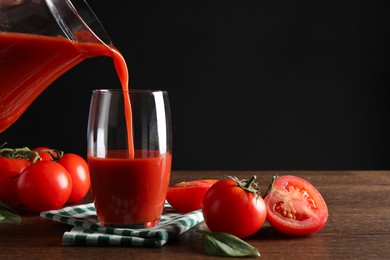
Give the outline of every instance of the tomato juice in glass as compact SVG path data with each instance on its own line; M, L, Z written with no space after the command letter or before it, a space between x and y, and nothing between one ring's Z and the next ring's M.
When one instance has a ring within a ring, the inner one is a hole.
M132 90L128 91L116 90L95 90L92 94L88 125L88 162L90 170L92 194L98 218L101 226L138 228L155 226L158 222L163 210L169 183L172 159L171 150L171 124L169 103L167 92L163 91L143 90ZM131 108L131 113L126 113L126 100L130 100ZM128 131L128 120L131 120L132 131ZM131 142L129 142L128 134L131 134Z
M101 225L119 225L128 223L138 224L142 227L152 226L157 223L162 213L170 177L171 162L172 158L170 154L161 155L157 152L138 151L136 150L134 154L134 158L127 158L127 151L118 151L114 157L109 150L107 158L101 158L89 156L88 161L90 169L92 184L92 194L99 219ZM149 153L148 157L142 157L142 153Z

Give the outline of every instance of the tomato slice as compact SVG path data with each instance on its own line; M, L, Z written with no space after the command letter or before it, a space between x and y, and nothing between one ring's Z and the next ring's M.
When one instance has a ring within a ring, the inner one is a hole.
M269 194L265 197L265 201L267 208L267 218L270 224L277 230L282 233L292 235L307 235L320 230L326 223L328 216L328 209L324 199L315 187L305 180L296 176L286 175L278 177L274 182L273 186Z
M202 202L206 192L212 185L218 181L213 179L203 179L201 180L196 180L178 183L170 186L168 190L166 198L169 204L176 210L180 212L185 213L200 209L202 208Z

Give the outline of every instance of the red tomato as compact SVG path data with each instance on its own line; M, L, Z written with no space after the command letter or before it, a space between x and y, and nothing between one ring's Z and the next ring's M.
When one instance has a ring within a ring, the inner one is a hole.
M265 198L268 214L267 218L270 224L277 230L282 233L292 235L308 235L321 229L326 223L328 216L328 208L322 196L315 187L305 180L296 176L284 175L286 176L277 177L270 192Z
M266 209L264 201L256 189L250 187L255 177L255 176L248 181L240 181L233 179L223 179L214 184L207 192L204 198L202 210L205 222L212 232L227 232L240 238L244 238L254 234L261 228L265 221L266 217Z
M200 209L202 208L202 202L206 192L213 184L217 182L217 180L208 179L206 180L197 180L185 182L181 182L170 186L167 193L166 198L169 204L176 210L180 212L185 213Z
M48 152L47 151L52 149L45 147L37 147L31 150L33 151L37 151L43 162L44 161L52 161L54 160L52 155ZM57 155L53 150L53 152L55 156Z
M58 209L64 205L70 196L72 189L72 180L66 169L57 162L49 161L39 161L26 168L21 174L18 181L17 186L19 198L26 207L33 211L38 212L49 210Z
M88 165L83 158L76 154L70 153L65 153L62 157L58 162L60 164L67 170L70 175L72 179L72 191L66 203L74 203L78 202L85 197L90 187L90 177Z
M0 157L0 200L8 204L9 206L14 207L18 206L20 204L20 200L17 193L17 189L18 175L22 173L22 171L30 165L29 161L24 159L16 159L10 158Z

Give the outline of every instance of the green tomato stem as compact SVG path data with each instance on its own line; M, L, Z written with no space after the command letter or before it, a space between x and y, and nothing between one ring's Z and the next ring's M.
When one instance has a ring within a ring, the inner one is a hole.
M264 198L272 191L274 187L274 183L277 178L279 177L277 173L275 176L273 176L272 180L264 196L262 197Z
M63 157L64 153L63 151L55 149L46 149L42 150L38 150L35 152L39 153L37 154L45 152L49 153L53 160L56 161L60 160Z
M32 164L39 160L42 160L42 158L40 157L38 152L30 150L28 147L23 147L21 148L1 148L0 151L0 155L5 158L16 159L21 159L32 160L31 162Z
M31 164L35 164L38 160L41 161L43 160L39 154L45 152L49 153L53 160L56 161L60 160L63 157L64 153L63 151L55 149L49 149L33 151L28 148L29 147L15 148L5 148L3 147L7 144L5 143L0 146L0 156L5 157L3 158L19 159L23 159L30 160Z
M257 197L260 193L260 190L259 190L256 182L254 181L257 179L256 175L253 175L249 180L243 179L245 180L237 180L237 178L235 178L235 179L237 183L242 189L246 191L257 195Z

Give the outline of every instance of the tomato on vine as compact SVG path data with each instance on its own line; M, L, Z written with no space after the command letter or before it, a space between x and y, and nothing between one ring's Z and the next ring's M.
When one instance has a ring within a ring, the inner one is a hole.
M56 159L58 155L56 151L47 147L43 147L43 146L41 147L37 147L33 149L32 150L32 151L37 152L40 158L40 160L47 161L52 161Z
M240 238L244 238L254 234L263 226L267 216L266 207L255 182L256 176L254 176L248 180L239 180L236 178L229 178L220 180L212 186L210 188L205 195L202 208L205 222L212 232L227 232Z
M25 168L26 168L31 164L28 160L20 158L11 158L0 155L0 201L6 202L9 206L14 207L20 205L20 200L17 193L17 186L18 178ZM0 154L2 154L1 150Z
M71 177L72 181L72 191L66 203L74 203L78 202L84 198L88 192L90 187L90 177L88 164L86 162L82 157L76 154L70 153L65 153L58 161L59 165L60 164L67 170Z
M25 169L20 175L17 185L18 194L21 201L27 208L38 213L43 211L61 208L67 201L72 191L72 180L67 170L63 166L56 162L52 161L38 161Z
M64 154L63 151L52 149L45 147L38 147L31 150L27 147L21 148L3 148L4 145L0 147L0 199L12 207L19 205L21 203L29 209L36 212L61 208L66 203L74 203L78 202L86 196L90 186L89 168L85 160L81 157L75 154L70 153Z
M31 151L37 152L40 157L40 160L45 161L55 161L62 165L66 169L70 175L72 179L72 191L66 203L76 203L83 199L89 191L90 185L90 180L89 169L88 165L84 159L80 156L76 154L72 153L65 153L62 151L57 150L46 147L36 147Z

